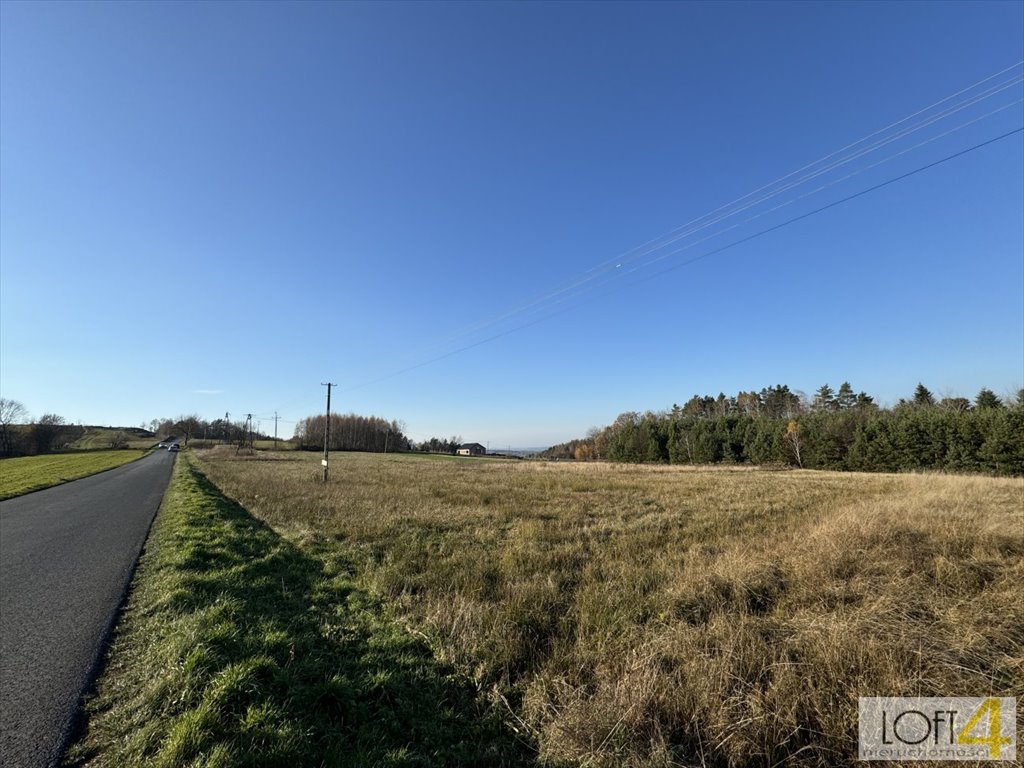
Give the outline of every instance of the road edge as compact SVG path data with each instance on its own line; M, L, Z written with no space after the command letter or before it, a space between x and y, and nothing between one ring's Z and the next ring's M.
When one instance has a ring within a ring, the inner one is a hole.
M58 768L65 765L65 757L69 747L79 736L86 721L84 716L86 700L96 691L96 684L106 665L113 636L117 625L122 617L137 574L139 562L149 543L155 521L164 509L168 489L174 480L174 474L177 467L177 456L173 466L159 504L150 519L127 574L116 608L112 613L97 642L93 652L92 660L86 670L78 697L75 712L66 724L55 752L55 759L49 764L53 768ZM119 466L127 466L148 456L157 449L152 449L137 459ZM114 467L86 477L90 477L120 468Z

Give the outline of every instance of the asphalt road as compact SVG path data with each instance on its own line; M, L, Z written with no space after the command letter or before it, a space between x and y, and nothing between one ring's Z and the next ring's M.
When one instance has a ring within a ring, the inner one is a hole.
M175 454L160 449L145 458L113 470L0 503L0 765L24 768L58 765L77 718L82 695L91 681L153 519L169 481Z

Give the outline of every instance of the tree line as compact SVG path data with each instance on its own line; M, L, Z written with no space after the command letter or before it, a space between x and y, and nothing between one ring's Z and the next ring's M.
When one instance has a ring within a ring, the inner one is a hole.
M92 429L97 428L68 423L64 417L53 413L46 413L36 418L30 418L27 409L18 401L0 397L0 458L39 455L70 449ZM128 447L130 439L148 436L149 432L143 428L105 429L104 441L100 446L93 443L91 447L119 449Z
M460 436L453 436L450 438L441 438L433 437L415 444L414 443L413 450L425 453L434 453L455 455L460 446L464 443Z
M187 446L191 440L199 440L242 445L247 445L257 440L273 439L263 432L255 421L237 420L229 420L225 417L211 420L202 419L197 414L187 414L172 418L153 419L148 425L157 438L164 439L172 436L179 439Z
M351 414L331 414L329 450L340 451L361 451L372 452L409 451L412 445L404 433L404 425L394 419L390 421L376 416L363 416ZM309 416L300 421L296 427L295 438L302 450L323 450L327 420L325 415Z
M730 396L695 396L683 405L658 413L623 412L609 427L591 429L586 437L555 446L540 454L545 458L686 464L784 464L804 468L865 471L934 470L1024 475L1024 389L1006 404L990 389L982 389L973 401L960 397L937 398L921 383L910 399L901 399L893 408L881 408L865 392L857 392L845 381L837 391L825 384L809 398L782 385Z
M62 416L50 412L32 419L21 402L0 397L0 457L38 455L74 448L76 443L86 435L90 427L68 423ZM193 413L171 418L158 418L144 423L138 428L128 427L109 431L100 447L107 448L126 448L130 439L149 438L165 439L173 436L188 444L193 438L249 446L253 441L270 439L253 425L248 425L243 421L230 421L226 419L204 420Z
M49 412L35 419L28 420L28 413L20 402L7 399L0 399L0 456L4 457L45 454L66 448L83 436L85 427L68 424L63 417Z

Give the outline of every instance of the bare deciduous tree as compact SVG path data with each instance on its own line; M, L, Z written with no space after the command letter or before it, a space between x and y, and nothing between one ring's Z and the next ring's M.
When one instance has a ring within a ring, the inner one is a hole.
M61 443L61 439L65 434L67 425L64 418L56 414L45 414L31 425L29 440L33 449L36 454L45 454L57 447Z
M785 443L789 449L798 467L803 468L801 453L801 442L800 425L796 420L789 420L784 438Z
M0 455L9 456L14 453L15 441L12 426L22 421L27 414L25 407L18 401L0 397Z
M187 447L189 441L198 428L200 422L198 416L194 414L181 416L174 425L174 429L181 432L184 438L184 445Z

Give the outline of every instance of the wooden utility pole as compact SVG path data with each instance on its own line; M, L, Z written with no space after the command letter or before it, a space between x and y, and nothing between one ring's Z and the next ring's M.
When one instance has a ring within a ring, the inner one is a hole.
M322 462L323 470L323 481L325 484L328 480L329 456L330 427L331 419L331 411L330 407L331 397L331 388L337 384L328 382L326 383L321 383L321 386L327 386L326 421L325 426L324 455Z

